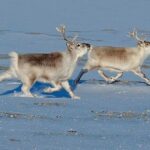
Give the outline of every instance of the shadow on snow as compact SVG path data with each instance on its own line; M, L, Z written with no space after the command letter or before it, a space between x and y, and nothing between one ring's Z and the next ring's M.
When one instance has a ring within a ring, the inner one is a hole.
M62 97L66 98L70 98L70 97L67 91L66 91L62 88L61 90L54 92L50 93L46 93L42 90L48 87L52 87L51 84L47 83L39 82L39 81L35 83L32 87L30 91L31 91L31 93L35 94L48 98L62 98ZM8 90L0 94L0 96L2 96L11 95L15 93L16 94L22 93L21 92L21 90L22 84L20 85L14 89ZM74 80L69 80L69 83L73 91L74 89L75 91L76 85L74 84Z
M51 87L51 84L47 83L39 82L40 81L36 82L32 87L30 91L31 91L32 94L33 92L33 94L47 98L70 98L70 97L67 91L66 92L63 88L60 90L55 92L49 93L45 93L43 90L48 87ZM116 85L121 86L131 86L129 87L138 86L140 84L141 86L145 86L146 84L145 82L137 81L120 80L119 80L115 82L110 85L118 86ZM80 80L80 83L79 81L78 85L80 84L84 84L85 86L90 85L97 85L95 84L104 85L108 85L109 87L109 83L107 83L103 80L98 80L92 79L94 80ZM0 94L0 96L3 96L16 94L16 95L22 92L21 91L22 84L20 85L14 89L8 90ZM69 80L69 83L73 91L75 90L77 86L74 84L74 80Z

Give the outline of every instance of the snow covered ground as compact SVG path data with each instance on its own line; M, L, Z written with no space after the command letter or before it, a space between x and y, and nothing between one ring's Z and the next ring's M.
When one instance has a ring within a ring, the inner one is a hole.
M75 91L75 93L81 96L81 100L74 101L70 99L61 90L62 98L58 93L51 94L52 98L45 98L48 96L44 96L37 98L31 98L23 97L15 92L10 94L1 96L0 101L0 149L20 150L24 149L45 150L53 149L62 150L92 149L96 150L103 149L142 149L146 150L150 149L150 113L149 86L145 86L145 84L136 81L126 82L120 82L110 85L105 84L104 81L98 80L82 81L82 82ZM7 82L1 82L0 87L1 91L8 91L20 86L17 82L9 81ZM33 88L33 92L38 92L42 90L38 84Z
M73 81L85 63L86 56L79 63L72 77L69 81L74 88L76 95L80 96L81 100L71 100L68 95L64 90L49 94L43 94L43 88L50 85L38 81L31 89L33 93L38 94L38 98L30 98L23 95L20 90L22 84L16 80L11 80L0 82L0 150L24 150L28 149L35 150L150 150L150 87L146 85L143 81L131 73L127 73L117 82L113 84L106 84L100 76L95 72L90 72L84 75L79 85L74 87ZM58 50L60 51L65 49L65 44L54 28L63 23L68 27L68 34L72 37L75 33L79 33L79 40L96 45L131 46L135 46L135 41L127 36L128 32L137 27L140 33L144 34L149 41L150 33L150 23L148 19L150 1L146 0L139 1L133 0L116 0L112 1L108 0L102 1L96 0L92 1L84 0L78 0L74 1L66 0L62 1L54 0L11 0L0 0L0 71L2 73L9 64L9 60L1 57L2 55L15 50L20 53L48 52ZM143 70L150 79L150 71L149 67L143 67ZM144 64L150 66L150 58Z

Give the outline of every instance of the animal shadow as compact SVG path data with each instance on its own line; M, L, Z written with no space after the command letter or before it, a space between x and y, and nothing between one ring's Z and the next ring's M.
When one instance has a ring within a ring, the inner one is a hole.
M70 98L70 97L67 91L66 91L62 88L61 90L54 92L50 93L46 93L42 90L48 87L52 87L51 84L47 83L45 83L37 81L32 87L31 90L30 90L33 95L36 94L34 95L41 96L47 98ZM6 96L10 95L17 94L21 93L21 90L22 84L17 87L13 89L9 90L6 91L0 94L0 96ZM74 84L74 80L69 80L69 84L70 84L72 90L74 91L76 89L76 85Z

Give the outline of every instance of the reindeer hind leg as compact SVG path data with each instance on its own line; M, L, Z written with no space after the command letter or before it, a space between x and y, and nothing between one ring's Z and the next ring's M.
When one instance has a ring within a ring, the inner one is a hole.
M13 74L10 68L9 70L8 70L0 75L0 82L7 79L11 79L13 76Z
M56 92L54 91L58 91L62 88L62 84L61 86L60 82L51 82L51 83L53 86L53 88L49 87L44 89L44 92L49 93Z
M26 77L22 80L23 84L21 89L24 94L30 97L33 97L32 92L31 94L30 90L35 80L35 78L31 77Z

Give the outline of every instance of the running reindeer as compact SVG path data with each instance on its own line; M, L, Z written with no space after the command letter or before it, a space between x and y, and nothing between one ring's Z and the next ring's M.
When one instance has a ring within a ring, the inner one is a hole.
M78 58L83 56L91 48L90 44L84 43L77 43L74 38L74 40L70 39L67 38L65 34L65 26L60 26L60 28L56 28L58 32L62 34L63 38L66 42L67 46L67 50L64 52L54 52L46 54L26 54L20 55L15 52L11 52L9 55L11 58L11 64L9 70L8 70L4 73L0 75L0 81L11 78L17 78L22 81L23 85L22 88L22 92L26 95L32 97L34 96L30 93L30 89L34 82L38 80L40 80L51 83L53 86L53 88L47 87L49 88L44 89L44 92L52 92L60 90L62 87L68 92L72 99L79 99L79 97L74 94L68 82L68 80L71 76L74 70L77 63Z
M112 83L116 81L116 80L122 76L124 72L130 71L134 73L136 75L144 79L147 84L150 85L150 81L141 70L141 67L144 62L144 61L150 54L150 42L146 41L143 39L138 37L137 32L138 31L132 31L134 32L130 32L130 36L135 39L137 40L137 47L129 48L131 47L113 47L109 46L101 47L98 46L91 49L88 54L88 60L84 68L83 68L78 76L75 81L75 84L77 84L80 80L83 74L86 73L91 70L97 70L99 74L100 75L107 81L105 82ZM108 71L113 71L117 72L117 75L114 77L109 77L104 73L103 69L110 70Z

